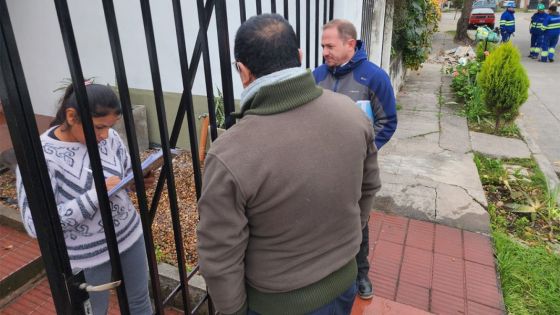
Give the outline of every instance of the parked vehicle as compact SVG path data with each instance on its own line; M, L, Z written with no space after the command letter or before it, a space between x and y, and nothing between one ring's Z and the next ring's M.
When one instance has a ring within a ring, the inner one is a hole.
M472 6L473 9L478 8L489 8L495 11L497 7L497 1L495 0L478 0L474 2Z
M494 11L490 8L474 8L471 12L469 19L469 28L475 29L479 26L485 25L493 29L495 24L495 15Z

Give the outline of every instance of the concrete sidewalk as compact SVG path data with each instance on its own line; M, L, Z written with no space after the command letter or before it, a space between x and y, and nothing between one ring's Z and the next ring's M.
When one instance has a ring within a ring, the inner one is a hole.
M422 69L408 74L404 88L397 94L397 102L403 108L398 111L399 122L397 131L389 143L381 149L379 161L383 186L375 202L375 209L412 218L430 221L471 231L487 233L489 229L489 217L485 209L487 203L473 158L468 126L465 118L458 115L457 110L443 103L454 99L449 86L450 78L443 75L442 65L433 63L425 63ZM433 55L442 50L454 46L450 35L438 32L434 38Z

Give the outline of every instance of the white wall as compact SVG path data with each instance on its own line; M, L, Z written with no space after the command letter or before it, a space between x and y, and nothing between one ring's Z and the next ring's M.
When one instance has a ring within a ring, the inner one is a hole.
M52 92L62 85L61 80L70 76L55 9L53 1L37 0L7 0L8 8L33 105L37 114L53 115L56 110L56 103L62 92ZM72 0L68 3L85 78L94 76L97 83L115 84L115 76L106 26L101 1ZM152 84L139 0L119 0L114 1L128 81L130 88L153 89ZM163 91L182 93L182 83L171 1L161 1L151 0L151 6ZM182 6L188 57L190 61L198 29L196 0L181 0ZM354 22L359 30L361 19L361 0L345 1L337 0L335 4L334 18L345 18ZM221 87L215 15L214 13L208 32L214 87ZM231 55L233 61L233 44L236 31L240 24L238 1L227 0ZM193 89L194 95L206 95L202 62L200 63ZM301 1L301 32L302 48L305 49L305 1ZM239 78L234 74L233 79L235 95L239 99L242 89ZM256 14L255 2L246 0L247 18ZM295 0L290 0L289 18L295 30ZM263 12L270 12L270 1L262 1ZM283 15L283 1L277 1L277 12ZM311 65L314 66L314 45L312 41L311 48ZM322 23L323 5L321 0L319 15ZM311 19L314 20L314 2L312 0ZM311 39L314 40L314 22L311 26Z

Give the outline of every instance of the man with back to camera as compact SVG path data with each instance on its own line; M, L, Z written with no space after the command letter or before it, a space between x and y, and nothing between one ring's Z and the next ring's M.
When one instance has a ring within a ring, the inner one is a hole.
M278 14L265 14L249 18L237 31L234 50L235 61L244 89L237 123L215 141L207 156L201 197L199 201L198 250L200 267L217 310L223 314L350 314L357 290L355 281L357 272L355 257L361 241L361 227L365 225L375 194L380 188L377 155L371 123L348 97L318 88L310 71L301 69L301 55L295 33L287 21Z
M335 19L324 25L321 42L325 63L313 71L318 86L349 96L355 102L365 103L371 107L373 126L375 130L375 144L378 150L390 140L397 127L396 101L390 79L386 72L373 63L367 60L367 55L362 42L357 39L356 29L352 23L346 20ZM357 280L360 298L369 299L373 297L373 287L368 277L369 263L367 259L369 252L369 231L367 223L362 232L362 241L359 252L356 257L358 265L358 275Z

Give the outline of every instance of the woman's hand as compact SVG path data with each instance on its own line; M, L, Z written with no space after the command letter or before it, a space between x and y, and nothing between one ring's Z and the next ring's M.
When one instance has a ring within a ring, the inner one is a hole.
M111 176L106 179L106 185L107 191L109 191L117 185L121 180L118 176Z
M155 181L155 177L153 171L149 171L144 177L144 186L146 190L152 188L154 185ZM132 184L129 189L131 191L136 191L136 187L135 184Z

